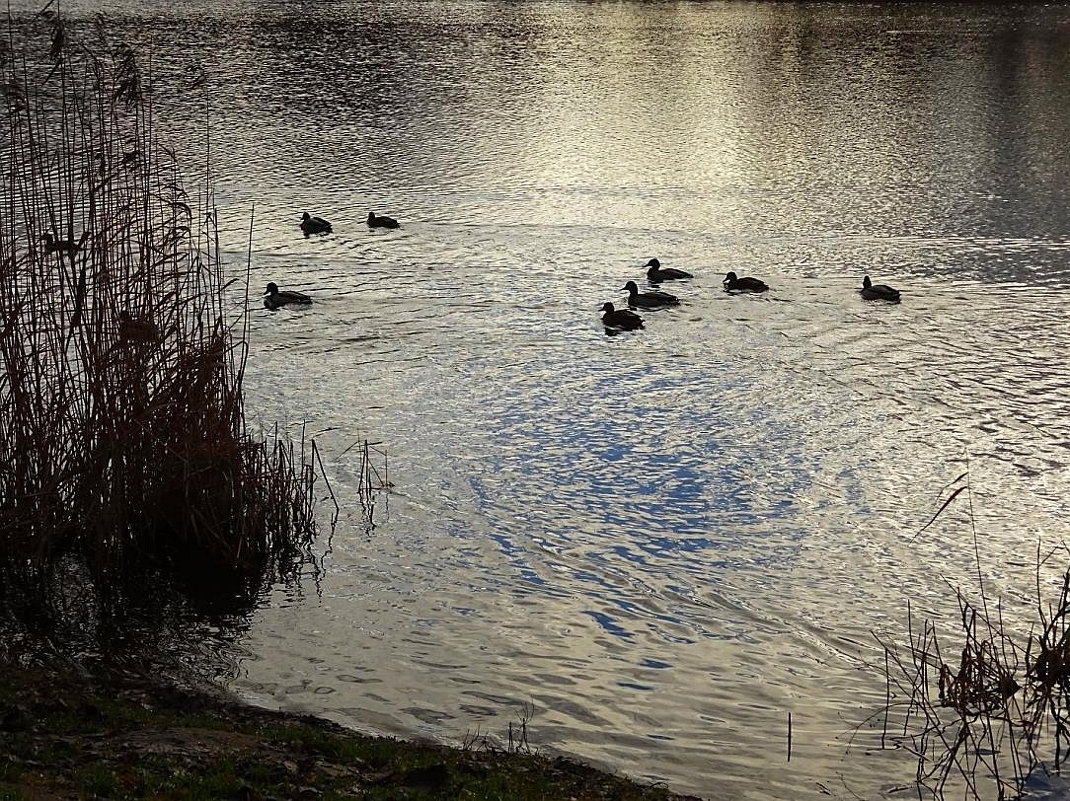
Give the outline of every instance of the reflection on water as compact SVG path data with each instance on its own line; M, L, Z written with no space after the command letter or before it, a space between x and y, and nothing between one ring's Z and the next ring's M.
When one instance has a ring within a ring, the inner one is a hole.
M948 610L946 579L973 585L971 529L960 508L911 541L940 504L940 487L969 467L983 568L994 595L1018 600L1031 590L1036 541L1060 536L1070 475L1065 318L1070 119L1066 8L1037 6L536 2L346 3L115 6L110 16L125 38L152 41L161 108L194 166L203 159L204 109L188 111L196 75L208 75L212 149L225 246L240 272L255 203L251 280L313 295L311 310L252 311L249 412L316 433L344 507L320 597L271 599L240 646L248 653L234 687L259 701L323 714L356 727L459 741L473 731L499 736L533 702L532 741L687 791L723 798L873 797L914 774L900 756L878 753L872 714L885 698L872 631L903 631L907 598L920 615ZM644 313L646 330L607 338L597 316L652 255L697 277L671 285L683 307ZM356 502L357 461L351 443L364 435L387 442L394 487L369 526ZM720 285L727 270L764 278L773 289L763 297L727 296ZM903 290L902 305L868 304L857 296L864 273ZM306 239L297 226L303 210L332 220L335 233ZM368 230L368 210L400 218L399 231ZM792 760L784 760L787 713L795 722Z

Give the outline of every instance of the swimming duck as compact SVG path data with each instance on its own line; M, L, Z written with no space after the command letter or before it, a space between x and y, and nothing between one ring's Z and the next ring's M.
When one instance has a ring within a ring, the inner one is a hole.
M604 312L601 318L604 325L611 328L616 328L624 330L632 330L645 328L641 317L628 309L615 310L614 305L608 301L600 308Z
M78 250L78 244L70 240L58 240L54 237L53 233L49 231L44 233L42 237L45 243L45 249L47 253L60 252L66 252L73 253Z
M655 291L640 293L637 284L633 281L628 281L622 289L629 292L628 306L650 308L679 305L680 301L676 296L663 292Z
M723 283L725 290L731 292L752 292L759 293L769 290L769 286L759 279L748 277L739 278L733 270L727 273Z
M872 284L871 280L867 274L863 280L863 286L860 292L863 299L868 300L884 300L896 303L900 302L900 292L892 287L882 284L876 285Z
M367 220L367 225L372 228L380 227L390 229L395 229L400 227L399 222L395 219L388 216L381 215L377 215L373 212L369 212Z
M280 291L275 283L272 282L267 285L264 300L264 306L272 311L286 305L310 305L312 301L310 297L301 293L290 291Z
M159 342L162 338L159 329L151 319L135 317L123 309L119 315L119 335L121 339L130 342Z
M306 211L303 215L300 225L301 229L306 236L311 234L332 232L332 226L330 222L320 217L312 216Z
M656 283L661 281L688 278L692 278L693 274L674 268L661 268L660 261L656 258L651 258L645 266L648 268L647 273L648 280Z

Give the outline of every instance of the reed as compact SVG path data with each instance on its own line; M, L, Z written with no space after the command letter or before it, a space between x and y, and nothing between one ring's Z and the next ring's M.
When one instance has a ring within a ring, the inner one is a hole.
M52 636L120 621L138 606L152 607L174 591L195 605L223 600L248 608L267 584L301 570L315 534L313 447L308 461L281 437L267 442L250 437L244 421L242 379L247 354L245 313L228 314L226 272L218 254L215 207L209 182L193 197L184 190L174 155L158 138L151 81L131 47L109 41L104 23L89 32L72 32L58 14L9 25L0 45L0 78L6 115L0 123L0 435L0 614L11 628Z
M932 520L956 500L968 502L975 553L978 586L973 600L958 588L953 588L960 614L950 631L928 619L917 625L909 608L906 642L875 635L883 647L887 702L884 712L884 738L915 756L917 785L935 798L998 799L1019 798L1036 773L1061 770L1070 746L1070 565L1070 550L1063 546L1043 554L1038 545L1033 613L1022 622L1004 619L1003 604L990 598L980 565L968 472ZM1060 593L1054 598L1045 598L1043 576L1051 572L1053 563L1062 564Z

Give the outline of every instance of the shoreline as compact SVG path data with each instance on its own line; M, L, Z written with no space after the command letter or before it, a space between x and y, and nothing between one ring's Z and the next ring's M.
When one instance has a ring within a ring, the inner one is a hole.
M83 671L75 667L30 667L0 662L0 799L114 798L123 799L328 799L558 799L633 801L702 801L605 772L571 758L542 756L527 749L455 748L431 742L365 735L322 718L261 708L217 687L187 687L176 681L116 670Z

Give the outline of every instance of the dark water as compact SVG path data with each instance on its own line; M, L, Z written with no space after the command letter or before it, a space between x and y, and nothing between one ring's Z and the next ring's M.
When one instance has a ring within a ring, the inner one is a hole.
M151 46L162 114L196 176L204 154L204 89L177 89L207 75L211 148L224 247L242 277L251 216L253 292L270 281L314 295L310 311L252 311L247 407L256 420L316 434L343 507L320 596L271 599L245 641L233 688L258 702L325 715L362 729L458 742L474 734L498 738L532 706L531 742L713 798L876 798L913 777L909 759L881 751L874 715L886 699L875 632L902 638L909 604L918 617L954 611L949 584L977 587L973 529L962 503L913 540L941 504L943 486L969 469L978 561L990 592L1013 610L1035 588L1035 550L1064 536L1070 469L1067 369L1070 229L1070 8L1063 5L517 2L155 3L107 8L124 37ZM681 308L647 313L644 332L607 337L597 319L602 302L624 303L622 287L652 255L697 277L668 287L683 300ZM384 441L394 490L379 496L372 526L356 501L356 440ZM728 296L720 288L726 270L763 277L773 289L764 297ZM857 295L864 273L903 290L902 305L867 304ZM305 239L296 226L304 209L334 221L334 234ZM370 231L363 222L369 210L401 218L398 232ZM794 721L791 761L786 761L787 715Z

